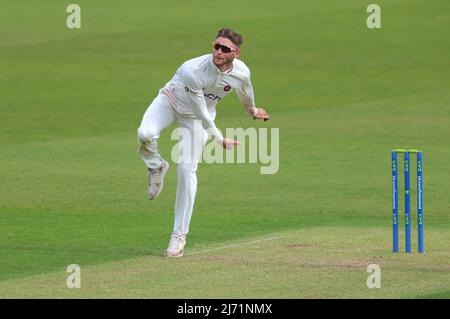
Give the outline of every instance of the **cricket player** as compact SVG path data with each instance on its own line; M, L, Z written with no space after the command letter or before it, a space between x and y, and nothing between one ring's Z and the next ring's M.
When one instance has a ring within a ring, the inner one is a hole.
M269 114L263 109L255 106L254 95L248 67L241 61L237 59L241 53L242 36L230 29L220 29L214 42L212 54L208 54L189 60L182 64L173 77L159 92L158 96L154 99L144 114L138 132L139 154L148 169L148 196L151 200L157 198L163 188L164 177L169 169L169 163L159 155L157 141L162 131L176 120L181 128L190 133L182 138L179 144L180 154L189 150L190 156L188 160L179 161L177 172L177 186L175 206L175 216L173 232L165 256L170 257L182 257L193 209L197 186L196 169L209 136L226 149L231 149L239 144L237 141L223 137L214 122L216 114L216 104L233 90L235 90L248 115L254 119L270 120ZM200 127L194 123L201 123Z

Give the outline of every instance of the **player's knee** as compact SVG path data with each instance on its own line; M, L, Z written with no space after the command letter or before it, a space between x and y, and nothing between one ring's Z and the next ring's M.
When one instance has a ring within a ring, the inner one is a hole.
M138 129L138 137L139 141L147 141L159 137L159 131L156 129L152 127L148 128L144 128L140 127Z

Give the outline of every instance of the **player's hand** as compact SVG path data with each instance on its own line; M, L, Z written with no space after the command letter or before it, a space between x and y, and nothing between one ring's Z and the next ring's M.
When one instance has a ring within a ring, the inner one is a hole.
M270 117L268 113L262 108L257 108L257 112L253 118L254 119L264 119L262 120L266 121L270 120Z
M242 144L238 141L232 140L233 139L224 138L221 143L224 149L231 149L236 146Z

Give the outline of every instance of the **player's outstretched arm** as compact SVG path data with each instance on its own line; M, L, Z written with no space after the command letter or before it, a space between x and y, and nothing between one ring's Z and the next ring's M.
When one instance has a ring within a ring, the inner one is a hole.
M262 108L258 108L255 106L255 102L253 88L250 78L250 73L249 73L247 81L245 81L241 87L236 88L236 92L247 113L254 119L262 119L267 122L270 118L270 117L266 110Z

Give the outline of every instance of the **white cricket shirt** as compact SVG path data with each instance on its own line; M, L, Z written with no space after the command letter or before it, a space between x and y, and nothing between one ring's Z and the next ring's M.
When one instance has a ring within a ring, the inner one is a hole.
M219 141L223 139L214 122L216 112L215 107L218 102L232 91L235 90L242 104L247 108L251 108L255 107L253 88L250 79L250 71L244 62L234 58L231 70L223 72L220 71L213 62L213 58L212 54L207 54L187 61L177 70L174 77L159 91L168 97L175 111L184 116L193 117L200 119L204 128Z

